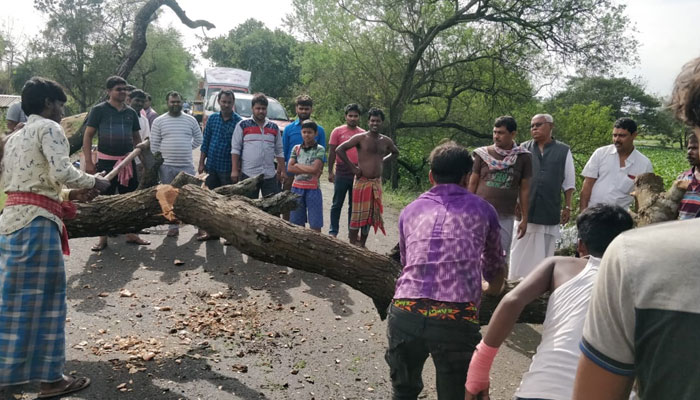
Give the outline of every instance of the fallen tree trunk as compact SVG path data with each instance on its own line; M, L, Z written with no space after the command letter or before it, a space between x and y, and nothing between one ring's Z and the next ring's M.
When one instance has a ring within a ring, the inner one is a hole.
M70 238L89 237L136 232L143 229L171 222L163 216L163 210L156 195L158 186L142 190L138 190L130 193L112 196L100 196L89 203L76 203L78 210L76 218L64 221ZM257 191L262 183L262 176L250 178L233 185L224 186L217 189L219 193L240 202L246 202L252 206L274 215L293 209L296 205L297 196L289 192L280 193L269 198L253 200L243 196L249 196L251 192Z
M637 212L632 214L637 228L655 223L668 221L677 219L680 202L686 192L688 181L675 181L667 192L664 191L664 183L661 177L652 173L646 173L637 177L634 184L634 190L633 194L637 201Z

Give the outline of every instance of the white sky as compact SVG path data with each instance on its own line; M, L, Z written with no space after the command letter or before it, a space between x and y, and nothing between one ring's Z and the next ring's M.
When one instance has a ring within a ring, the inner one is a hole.
M700 0L623 0L627 5L627 14L636 26L639 45L639 63L624 69L620 74L633 78L638 78L645 84L648 91L657 95L666 96L670 94L673 80L683 64L690 59L700 54L700 41L696 40L698 36L695 21L700 14ZM249 18L258 19L271 29L282 28L282 20L291 10L291 0L255 0L251 1L193 0L177 0L191 19L206 19L216 25L216 29L206 32L206 36L213 37L222 35ZM31 36L43 26L44 22L42 15L33 8L33 0L17 0L5 5L0 21L6 24L14 24L15 34ZM202 35L202 29L192 30L181 24L173 12L164 7L165 11L157 23L164 25L170 24L182 32L186 44L201 61L200 70L206 63L196 47L198 43L197 35Z

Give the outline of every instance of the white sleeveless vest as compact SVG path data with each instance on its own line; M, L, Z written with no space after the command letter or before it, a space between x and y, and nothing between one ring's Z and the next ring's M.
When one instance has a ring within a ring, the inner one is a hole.
M600 259L591 256L587 264L581 272L555 290L550 296L543 325L542 340L533 359L528 372L524 374L519 388L516 393L516 397L527 398L542 398L554 400L568 400L572 398L574 381L581 352L579 346L593 286L597 276Z

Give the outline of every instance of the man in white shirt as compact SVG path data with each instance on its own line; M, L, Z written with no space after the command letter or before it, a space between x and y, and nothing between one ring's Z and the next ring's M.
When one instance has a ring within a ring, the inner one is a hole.
M182 97L178 92L172 91L166 95L169 112L156 118L151 128L150 139L150 146L153 153L160 151L164 161L159 172L161 183L168 184L175 178L179 172L185 172L192 175L196 174L193 162L192 151L201 145L203 137L200 127L195 118L182 112ZM179 235L178 224L173 224L170 228L167 235L172 237Z
M636 176L654 171L651 161L645 156L635 149L634 142L637 135L637 124L631 118L620 118L615 122L612 135L613 139L613 144L599 148L595 151L586 164L582 172L584 180L580 198L580 211L597 204L614 204L628 209L633 201L631 194Z

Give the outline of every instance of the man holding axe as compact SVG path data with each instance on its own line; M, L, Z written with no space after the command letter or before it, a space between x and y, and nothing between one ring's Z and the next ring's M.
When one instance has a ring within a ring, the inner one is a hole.
M137 113L130 107L125 104L127 93L127 82L122 78L115 75L107 79L108 100L99 104L92 108L89 114L83 141L83 151L85 160L86 172L93 174L99 171L109 172L118 168L118 175L111 180L111 184L106 194L110 195L117 193L123 194L136 190L138 186L133 158L131 162L122 163L141 141L139 119ZM149 246L150 242L143 240L135 233L127 234L126 243ZM93 163L92 152L92 139L97 132L98 138L98 145L97 164ZM107 236L101 236L97 244L92 247L92 251L102 251L107 245ZM107 175L111 177L115 174Z

